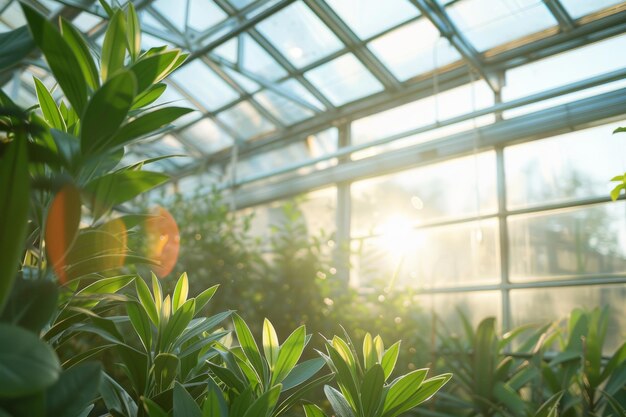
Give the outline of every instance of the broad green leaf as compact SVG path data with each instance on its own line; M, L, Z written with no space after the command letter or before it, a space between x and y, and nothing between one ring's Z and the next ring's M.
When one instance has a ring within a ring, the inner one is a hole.
M335 376L331 373L306 382L291 393L279 404L275 412L275 415L281 415L285 412L290 409L298 403L308 394L314 389L323 384L330 382ZM283 384L283 393L286 389Z
M428 369L419 369L402 376L393 381L386 395L384 405L383 412L386 417L393 417L411 408L408 404L412 404L417 393L428 372Z
M221 390L213 380L210 377L208 380L208 391L203 406L203 417L229 417L228 408L224 397Z
M81 137L81 149L83 153L87 154L105 149L108 142L122 124L130 109L136 94L136 79L130 71L121 71L110 79L97 90L87 106L82 122Z
M57 382L47 390L46 397L47 407L47 415L58 417L75 417L97 398L101 375L101 367L99 363L84 363L73 367L63 372Z
M140 302L142 306L145 310L148 316L153 323L157 326L159 325L159 310L156 306L149 289L145 281L141 278L137 278L135 282L137 295Z
M25 16L35 43L42 51L55 78L67 98L78 114L82 114L86 108L87 102L87 83L82 72L76 70L80 65L77 58L71 48L61 35L47 19L29 6L21 4Z
M157 130L162 128L170 124L182 116L192 111L193 109L176 107L165 107L142 115L123 126L120 129L105 145L106 148L114 148L123 146L136 139L152 134Z
M58 150L60 156L63 158L65 166L72 166L73 163L80 151L80 143L77 137L72 134L55 129L50 129L50 134Z
M280 348L278 338L275 330L273 326L269 320L265 317L263 325L263 334L262 338L264 353L270 369L272 371L274 370L274 366L277 360Z
M317 405L313 404L304 404L303 407L305 413L305 417L327 417L326 415Z
M181 306L172 316L169 321L165 330L162 334L161 345L163 349L168 349L183 332L192 319L195 308L195 299L190 299Z
M57 309L58 293L58 287L57 283L50 280L34 279L24 279L20 277L15 282L13 290L3 311L0 315L0 322L10 322L19 326L30 330L38 334L50 321Z
M248 326L242 318L237 314L233 314L233 320L238 341L246 356L260 377L263 377L264 373L264 369L260 353L257 345Z
M154 360L154 373L155 381L160 390L164 390L170 387L174 380L178 372L178 368L180 363L179 358L175 355L168 353L159 353Z
M378 358L376 352L374 348L372 337L370 333L366 333L363 344L363 354L365 369L367 370L371 368L375 364L378 362Z
M82 363L93 358L101 353L106 351L118 345L114 344L102 344L81 353L77 355L73 356L67 360L62 364L63 369L68 369L72 367Z
M162 335L164 333L170 318L171 314L171 300L168 294L163 301L160 311L159 330Z
M607 401L611 409L615 412L617 417L626 417L626 410L615 397L611 395L604 391L600 391L604 397ZM556 413L555 412L554 416L550 415L549 417L558 417Z
M381 402L383 393L383 387L385 379L383 368L378 364L374 364L365 374L361 385L360 394L361 408L364 416L374 416Z
M330 360L336 372L336 381L347 401L355 410L359 402L359 398L357 386L357 382L352 371L347 364L334 347L328 345L328 352Z
M135 74L138 81L137 92L141 93L145 91L154 84L164 78L168 73L168 71L175 63L180 54L180 50L176 49L161 52L147 56L143 56L128 69Z
M625 178L625 175L617 175L617 176L612 177L610 181L613 182L619 181L620 182L624 182Z
M618 199L620 194L622 190L626 189L626 185L622 184L619 184L611 190L610 195L612 200L615 201Z
M233 371L225 367L220 366L216 365L211 362L208 362L208 365L212 372L227 386L241 392L245 389L246 385Z
M150 87L145 91L141 93L136 97L131 109L133 110L141 108L151 104L157 100L165 91L168 86L164 83L158 83Z
M39 339L34 333L16 326L5 324L0 324L0 347L0 398L11 398L30 395L48 387L55 383L59 377L61 369L58 359L51 346Z
M379 364L380 362L381 364L384 351L384 344L382 338L378 335L373 339L374 348L376 352Z
M196 306L194 315L198 315L198 314L208 303L212 298L216 292L219 287L219 283L205 290L199 294L196 298Z
M253 403L249 409L246 412L243 417L262 417L270 415L275 406L280 394L282 386L279 384L274 386L268 391L263 394L257 399Z
M509 410L514 415L522 417L524 416L525 404L524 400L518 395L518 393L509 386L500 381L495 384L493 391L493 394L495 398Z
M388 350L384 352L381 364L384 371L385 379L386 381L393 371L395 367L399 352L400 344L401 346L401 341L398 341L391 346L390 346Z
M51 94L42 82L38 78L34 77L33 78L40 108L46 121L52 127L66 132L66 125L56 104Z
M187 300L188 293L189 287L187 273L182 273L178 280L173 294L172 301L172 306L173 312L176 312L180 306L182 306Z
M152 333L152 328L150 324L150 319L145 311L138 303L132 302L128 302L126 305L127 313L133 327L139 336L147 353L151 351Z
M110 19L103 43L101 57L101 75L103 80L107 80L118 70L123 67L126 50L126 23L124 13L119 9L114 12L114 16Z
M60 20L61 28L61 32L63 37L77 58L81 70L87 83L92 90L96 90L100 85L98 70L87 44L81 33L75 28L62 16Z
M325 361L323 358L314 358L296 365L289 374L282 382L283 388L283 392L297 386L307 381L323 368Z
M102 7L107 15L109 19L113 17L114 13L114 9L105 1L107 0L99 0L99 2Z
M301 356L305 346L306 330L304 325L294 330L281 346L276 362L272 379L272 384L279 383L283 381L289 374L297 363Z
M22 26L16 29L1 33L0 34L0 72L14 66L19 65L22 60L33 51L35 45L28 29L26 26Z
M202 417L202 412L194 400L184 387L179 383L175 381L173 393L173 417Z
M9 145L0 159L0 212L0 270L0 311L2 311L5 302L11 291L13 283L18 271L18 267L22 254L27 227L29 206L30 183L28 170L27 149L26 138L19 134Z
M615 135L615 133L626 132L626 127L620 127L616 128L613 132Z
M132 61L135 61L139 54L141 50L141 30L139 20L134 6L132 2L129 2L127 7L126 16L126 31L128 48L130 56Z
M324 391L328 400L337 416L338 417L355 417L355 414L350 406L344 397L335 389L327 385L324 387Z
M194 338L200 336L204 332L212 332L217 325L218 325L231 315L234 311L226 311L217 314L209 318L205 318L201 319L198 324L188 329L176 341L174 347L177 348Z
M91 205L95 218L99 218L110 210L115 206L128 201L149 190L163 183L170 178L166 175L161 173L148 171L118 171L95 179L88 183L84 188L89 195Z

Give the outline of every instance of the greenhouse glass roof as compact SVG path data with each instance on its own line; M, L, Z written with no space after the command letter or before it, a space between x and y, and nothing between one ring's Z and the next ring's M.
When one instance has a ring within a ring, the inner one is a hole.
M172 173L177 178L202 172L214 172L217 182L227 174L229 164L237 166L237 180L259 180L275 174L332 166L341 157L353 152L372 152L380 143L367 137L381 126L354 123L351 143L346 143L332 126L386 111L396 111L397 124L385 126L388 143L399 126L426 131L425 126L444 126L466 121L479 125L493 119L493 111L475 112L562 85L546 67L545 59L598 41L613 39L612 51L624 51L624 37L614 37L626 31L626 2L611 0L221 0L139 0L134 3L140 11L144 48L166 44L189 51L190 59L168 80L169 88L160 101L185 105L196 109L169 130L127 151L128 160L170 153L186 156L158 161L161 169ZM89 36L96 51L102 41L106 13L95 0L26 0L52 18L63 15ZM44 60L31 60L1 80L3 88L26 107L36 102L31 75L36 75L52 88L53 80L47 74ZM17 0L0 0L0 32L26 24ZM561 74L573 82L599 75L585 73L585 55L561 59L572 68L572 74ZM341 147L352 146L349 153L342 151Z

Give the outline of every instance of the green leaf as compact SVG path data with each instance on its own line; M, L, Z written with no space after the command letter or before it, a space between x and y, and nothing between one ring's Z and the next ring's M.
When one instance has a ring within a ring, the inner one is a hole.
M129 68L135 75L138 81L138 93L141 93L147 90L155 83L161 80L167 75L169 70L175 63L180 54L180 50L175 49L173 50L164 51L151 55L142 57Z
M383 393L383 388L385 377L382 366L378 364L374 364L365 374L361 385L360 394L360 399L363 415L368 416L374 416L381 402Z
M130 71L122 71L108 80L94 95L87 106L82 122L81 137L81 150L85 154L105 149L108 142L122 124L130 109L136 94L136 79Z
M92 210L94 211L94 218L99 218L106 213L114 206L126 202L147 191L165 182L170 178L166 175L161 173L148 171L118 171L95 179L88 183L84 188L90 197Z
M390 346L388 350L384 352L381 364L384 371L385 379L386 381L393 371L395 367L397 359L399 354L399 349L402 341L398 341L391 346Z
M160 83L150 86L146 91L142 92L136 97L131 109L132 110L136 110L151 104L157 100L165 91L168 86L164 83Z
M82 71L76 71L80 66L77 58L71 48L61 35L47 19L32 8L21 3L21 5L35 43L42 51L55 78L67 98L78 114L82 114L87 104L87 84Z
M203 417L229 417L228 408L226 402L221 390L213 380L210 377L208 380L208 390L206 398L203 405Z
M337 390L327 385L324 388L324 392L334 411L337 415L337 417L355 417L355 414L346 400Z
M126 305L127 313L133 327L139 336L147 353L151 351L152 333L152 328L150 324L150 319L147 314L145 309L142 308L138 303L132 302L128 302Z
M154 273L155 272L151 272L151 280L154 297L154 302L158 312L159 310L160 312L161 308L163 300L163 293L159 279L158 279Z
M297 363L301 356L305 346L306 332L305 326L300 326L287 338L281 347L277 358L273 376L272 377L272 384L282 382L289 374Z
M219 283L205 290L199 294L196 298L196 306L194 315L198 315L202 309L212 298L216 292L219 287Z
M179 358L175 355L168 353L159 353L154 360L154 375L155 381L159 390L165 390L170 387L178 372L179 362L180 364Z
M616 414L617 417L626 417L626 411L624 408L616 398L604 391L600 391L610 406ZM555 417L557 417L556 415L555 413Z
M326 361L322 358L315 358L303 362L295 366L286 378L282 381L283 387L283 392L297 386L305 382L315 375L324 365Z
M0 311L2 311L6 300L11 290L22 254L27 227L29 207L30 183L28 170L27 149L26 139L21 134L9 143L0 161L0 216L0 276Z
M38 78L34 77L33 78L40 108L46 121L52 127L62 131L66 131L65 121L64 121L53 97L43 83Z
M0 343L0 398L10 398L29 395L33 394L50 386L56 382L61 371L60 365L55 353L51 347L29 331L18 327L0 323L0 339L4 343Z
M115 344L103 344L90 349L72 357L64 362L62 365L63 369L68 369L72 367L82 363L94 357L103 352L116 346Z
M139 54L141 50L141 30L139 20L134 6L132 2L128 2L128 8L126 14L127 31L126 29L128 50L132 61L135 61Z
M157 326L159 325L159 310L156 306L149 289L147 285L143 279L139 278L135 281L136 291L141 304L151 321Z
M613 132L613 134L617 133L626 132L626 127L620 127L616 128Z
M378 358L373 344L372 337L370 333L366 333L363 344L363 351L364 365L366 370L370 369L372 366L378 362Z
M410 409L428 400L448 382L452 378L452 374L443 374L438 376L425 380L420 387L417 393L410 403Z
M92 90L96 90L100 85L100 81L97 67L91 54L88 45L80 32L75 28L62 16L60 20L61 28L61 32L63 37L77 58L80 68L87 83Z
M0 72L17 65L28 55L34 50L35 45L28 29L25 25L18 28L7 32L0 33Z
M352 407L356 409L359 399L356 381L352 371L344 360L336 350L335 348L330 345L328 347L328 352L330 360L336 372L336 380L345 398Z
M551 397L545 402L541 406L534 415L534 417L558 417L558 409L559 403L564 394L562 390Z
M620 194L622 190L626 189L626 185L624 184L619 184L611 190L610 195L612 200L615 201L618 199Z
M102 7L107 15L109 19L113 17L114 13L114 11L112 7L105 1L107 0L99 0L99 2Z
M58 287L56 283L49 280L38 280L18 278L15 282L14 288L9 298L4 310L0 316L0 321L10 322L19 326L30 330L38 334L50 321L57 308L58 292Z
M313 404L304 404L303 407L305 413L305 417L327 417L326 415L317 405Z
M279 384L274 386L268 391L263 394L257 399L253 402L250 408L246 412L242 417L262 417L269 416L271 412L275 406L280 394L282 386Z
M114 12L112 19L110 19L103 43L101 57L101 75L103 80L107 80L118 70L123 67L126 50L126 22L122 11L119 9Z
M75 417L97 398L101 375L101 368L99 363L84 363L73 367L63 372L56 384L49 388L46 395L47 407L47 415L58 417Z
M233 320L238 341L246 356L256 371L258 375L262 378L264 374L264 369L259 349L249 328L245 322L238 314L233 314Z
M414 403L413 399L417 393L428 372L428 369L419 369L402 376L393 381L385 398L383 412L386 417L393 417L411 408L410 404Z
M182 273L177 282L173 295L172 300L172 304L173 312L176 312L180 306L182 306L187 300L188 293L189 289L188 278L186 273Z
M148 398L142 396L141 399L144 405L144 408L148 416L153 417L168 417L168 413L163 410L157 403Z
M191 299L186 302L173 314L166 327L161 340L162 344L161 346L166 349L174 343L176 338L178 338L183 332L192 319L195 308L195 299Z
M209 332L213 330L215 326L216 326L222 322L231 315L234 311L226 311L217 314L209 318L204 318L199 321L195 326L193 326L183 333L180 338L176 340L174 347L177 348L194 338L201 335L204 332Z
M174 386L173 395L173 408L174 412L173 417L202 417L202 412L194 400L184 387L179 383L175 382Z
M270 370L274 371L274 366L277 360L280 348L278 338L275 330L273 326L269 320L265 317L263 325L263 346L265 357L268 363Z
M131 141L149 135L173 122L182 116L192 111L193 109L176 107L166 107L141 115L127 124L121 127L119 131L106 143L106 148L114 148L126 145Z

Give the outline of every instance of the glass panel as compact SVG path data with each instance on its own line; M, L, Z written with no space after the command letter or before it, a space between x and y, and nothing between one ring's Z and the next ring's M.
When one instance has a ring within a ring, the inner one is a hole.
M180 68L172 74L172 78L208 110L214 110L227 104L237 98L238 94L224 81L199 60L193 60L188 64Z
M507 204L510 210L535 205L563 202L574 199L608 196L615 183L611 184L608 180L617 173L623 171L626 164L626 142L617 139L611 134L615 128L626 123L622 122L609 125L604 125L561 135L548 139L526 143L504 148L507 188Z
M303 2L295 2L259 23L256 28L265 36L297 67L301 67L318 60L342 48L343 44Z
M504 43L511 41L556 25L556 20L541 0L502 0L498 1L486 0L463 0L453 4L446 9L459 30L474 46L479 51L483 51Z
M172 135L166 134L162 138L145 145L159 154L164 155L184 155L189 153L185 147ZM143 147L144 145L139 145Z
M447 328L458 334L464 334L461 321L457 312L457 308L461 310L474 326L478 325L480 321L487 317L495 317L497 321L496 326L499 328L502 322L501 317L502 310L501 303L501 293L498 291L482 291L476 292L424 295L417 296L417 306L421 307L424 312L433 312L445 322Z
M244 139L248 139L255 136L274 130L274 126L268 121L248 102L244 101L218 114L217 117L229 127L234 130Z
M261 46L248 35L244 34L242 37L243 43L244 53L242 66L246 69L254 73L267 80L275 80L284 76L287 74L284 68L277 63Z
M383 89L382 84L351 54L347 54L320 66L306 73L305 77L315 85L334 105L338 106L357 99L366 96Z
M238 47L239 37L235 37L219 46L209 53L214 53L220 57L225 59L229 61L234 64L237 60Z
M100 23L103 20L87 12L81 12L73 21L72 19L72 24L78 28L83 32L88 32L96 25Z
M0 22L4 23L8 28L7 30L11 30L26 24L26 21L18 1L13 1L3 12L0 16Z
M621 0L592 0L594 1L586 0L560 0L563 5L571 16L576 19L588 14L607 8L611 6L619 4L624 2Z
M535 281L565 277L603 274L626 273L626 202L619 202L595 205L581 208L567 209L538 214L513 216L509 217L509 229L511 269L510 273L512 281Z
M257 91L261 88L260 85L253 81L247 77L227 67L222 67L222 68L230 78L231 78L241 87L249 93L253 93Z
M615 37L537 61L530 64L511 69L506 72L506 84L503 89L502 94L505 101L527 96L531 94L579 81L626 67L626 55L614 53L617 51L626 49L626 34ZM565 67L568 71L562 71Z
M179 2L164 0L158 0L153 3L153 8L165 18L181 32L185 32L185 21L186 7L181 7L183 6Z
M235 7L239 9L241 9L255 2L255 0L229 0L230 5L231 4Z
M189 13L189 25L190 27L199 31L205 30L223 20L227 17L227 14L211 0L190 0ZM178 8L185 9L179 3Z
M204 118L195 123L190 127L180 132L180 134L184 139L189 141L201 151L206 154L213 153L232 145L233 141L231 137L218 127L214 122L207 118Z
M314 115L313 111L269 90L265 90L254 95L254 98L264 107L285 124L290 125L308 118Z
M327 2L335 11L355 33L360 39L367 39L387 29L397 25L420 14L418 9L406 0L387 0L383 2L379 0L327 0Z
M438 30L426 18L421 18L414 22L410 23L397 29L370 42L368 46L387 66L398 79L405 80L414 76L428 72L434 69L451 63L460 59L458 51L450 45L446 39L440 37Z
M289 92L298 96L302 99L317 107L317 108L321 110L325 110L326 108L317 98L298 81L295 79L291 78L279 84L281 87L287 89Z
M383 233L390 224L399 223L409 225L416 225L437 220L484 215L495 212L497 204L496 189L495 152L486 152L477 155L459 158L398 173L355 182L351 187L352 201L352 233L354 237Z
M626 284L617 284L619 285L567 287L534 289L512 290L510 294L513 327L529 323L543 323L567 317L574 308L592 309L596 307L609 306L609 322L605 347L605 354L611 354L623 343L626 332L626 316L624 312L624 301L626 297Z
M355 273L355 278L359 285L370 285L381 279L388 285L411 286L422 288L439 288L483 284L491 284L499 282L498 227L497 219L491 219L423 229L412 229L411 224L399 217L391 219L381 227L381 234L376 237L353 242Z

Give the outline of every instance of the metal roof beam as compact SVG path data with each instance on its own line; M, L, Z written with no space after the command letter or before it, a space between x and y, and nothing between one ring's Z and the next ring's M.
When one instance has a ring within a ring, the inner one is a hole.
M497 94L501 87L496 76L487 71L481 60L480 55L458 30L444 9L436 3L428 0L410 0L412 4L418 8L423 16L425 16L439 31L443 37L447 38L450 43L456 48L465 60L487 83L492 90Z
M402 85L389 70L370 50L365 47L362 41L352 30L335 12L324 0L304 0L304 2L341 41L346 45L349 50L382 84L387 89L399 89Z
M546 6L550 11L558 22L561 29L565 32L572 31L575 27L575 23L572 18L559 0L542 0Z

